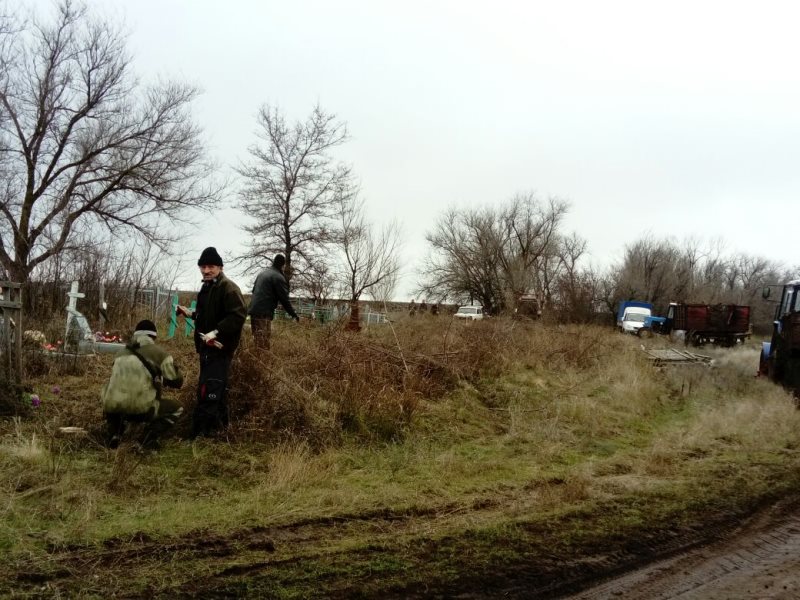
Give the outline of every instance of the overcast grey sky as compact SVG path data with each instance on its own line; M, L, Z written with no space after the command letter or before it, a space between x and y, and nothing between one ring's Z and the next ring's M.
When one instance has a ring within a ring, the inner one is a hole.
M800 193L800 37L797 33L800 10L795 2L593 2L361 1L167 0L88 0L91 7L128 24L135 68L145 79L159 75L197 83L204 91L195 112L219 161L232 166L254 140L256 110L265 102L279 105L290 119L304 118L316 102L348 123L352 139L337 153L360 177L364 196L376 221L396 219L404 226L406 275L400 295L407 295L426 247L423 235L440 213L450 205L473 206L504 201L518 192L534 190L542 197L557 196L572 202L566 228L588 239L591 263L603 266L621 257L624 246L645 234L725 238L729 252L740 251L798 264L794 231ZM194 263L204 245L216 245L224 257L238 252L237 213L226 212L218 225L188 238L187 282L195 282ZM248 289L252 280L242 277L239 284Z

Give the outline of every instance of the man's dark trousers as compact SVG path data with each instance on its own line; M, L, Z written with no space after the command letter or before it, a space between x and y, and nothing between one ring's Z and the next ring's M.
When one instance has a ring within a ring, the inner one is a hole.
M226 399L226 392L229 370L232 357L215 349L204 349L199 353L200 365L200 371L197 392L196 404L193 417L192 437L208 435L228 425L228 411Z

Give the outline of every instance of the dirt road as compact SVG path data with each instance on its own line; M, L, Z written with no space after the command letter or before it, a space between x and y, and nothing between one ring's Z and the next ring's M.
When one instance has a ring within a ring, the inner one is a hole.
M780 599L786 600L800 598L800 509L796 506L790 511L780 506L762 514L725 540L660 561L569 597L569 600L617 598L649 600L679 598L683 600Z

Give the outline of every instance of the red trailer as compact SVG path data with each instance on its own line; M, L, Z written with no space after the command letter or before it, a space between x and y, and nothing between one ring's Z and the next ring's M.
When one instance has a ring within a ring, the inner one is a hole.
M739 342L743 342L751 335L750 326L750 306L727 304L720 304L714 305L677 303L670 305L667 317L668 328L672 331L679 330L685 331L685 340L687 344L698 345L710 343L726 346L732 346Z

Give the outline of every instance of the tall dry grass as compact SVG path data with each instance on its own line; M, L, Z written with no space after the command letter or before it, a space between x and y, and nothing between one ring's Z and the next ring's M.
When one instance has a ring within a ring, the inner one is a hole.
M582 378L615 379L616 375L595 369L619 353L631 353L630 345L597 326L552 326L506 319L488 319L482 322L462 323L448 317L402 317L391 325L373 326L360 333L346 332L341 326L275 322L271 351L256 351L248 328L232 365L228 398L232 422L225 434L229 440L278 442L292 439L304 440L312 449L340 443L349 437L379 442L403 439L409 430L422 402L436 403L461 386L478 386L518 367L532 373L547 372L548 386L558 388L560 403L548 402L542 410L570 414L576 411L592 411L591 401L570 405L571 392L582 388ZM32 349L26 361L31 385L44 399L34 417L51 427L67 425L87 428L93 435L86 443L99 442L102 425L99 391L109 376L113 356L76 357L46 357ZM190 337L160 341L174 355L185 376L185 387L176 394L189 416L193 410L199 363ZM529 410L525 407L506 406L508 398L497 399L488 393L483 396L487 406L499 401L501 410ZM190 420L187 416L173 432L180 437L187 435ZM65 388L58 398L47 393L53 385Z
M549 369L587 369L608 354L606 331L596 327L548 328L506 319L494 319L476 323L461 323L445 318L402 319L393 325L354 334L339 327L297 327L281 323L276 328L271 352L256 352L247 336L234 362L229 396L233 423L229 435L241 439L302 437L315 447L337 442L350 435L377 441L397 440L405 436L421 401L435 402L463 384L478 384L482 379L496 377L518 364L533 368L544 366ZM188 406L193 401L188 389L182 396Z
M390 325L373 326L357 335L339 326L275 322L271 351L256 351L248 328L233 362L228 397L232 422L225 435L229 441L278 443L298 439L314 449L342 443L348 437L368 442L396 441L408 436L423 405L426 411L465 386L476 391L482 408L499 417L507 434L546 445L550 439L559 447L590 437L617 435L629 427L632 419L648 420L668 404L679 404L690 395L712 397L716 394L753 395L755 357L739 349L718 352L714 368L676 367L659 373L648 363L637 339L615 335L603 327L550 325L499 318L470 323L428 315L412 318L401 316ZM112 356L59 360L38 358L39 390L58 384L68 389L61 397L46 398L35 417L52 429L62 425L81 426L91 431L85 443L94 445L101 440L102 418L98 392L110 373ZM188 414L172 433L180 438L188 434L199 364L190 337L160 341L175 357L185 375L185 387L176 394Z

